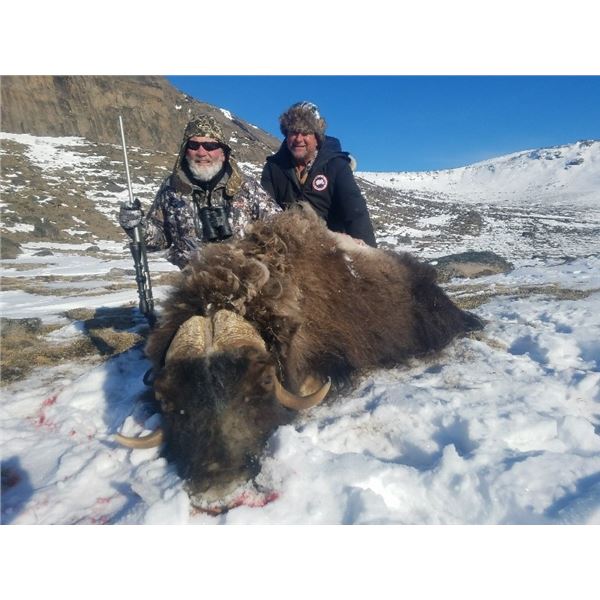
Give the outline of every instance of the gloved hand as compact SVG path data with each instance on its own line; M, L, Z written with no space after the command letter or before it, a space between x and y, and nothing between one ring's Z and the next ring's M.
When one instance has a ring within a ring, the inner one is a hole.
M127 232L143 222L143 215L139 199L135 198L133 205L125 204L121 204L119 214L119 223L123 229Z

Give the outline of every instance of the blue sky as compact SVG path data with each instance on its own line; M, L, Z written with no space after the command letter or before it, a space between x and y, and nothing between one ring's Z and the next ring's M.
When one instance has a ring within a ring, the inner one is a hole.
M285 108L298 100L310 100L318 105L328 124L327 133L340 138L343 148L357 157L359 170L382 171L413 171L452 168L521 150L570 143L582 139L600 139L600 76L320 76L176 76L168 78L174 86L197 99L226 109L247 121L279 137L278 117Z

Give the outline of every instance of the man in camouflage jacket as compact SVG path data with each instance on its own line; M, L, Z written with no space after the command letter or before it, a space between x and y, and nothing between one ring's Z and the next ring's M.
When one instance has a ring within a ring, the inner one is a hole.
M256 181L242 174L231 154L231 148L224 140L223 131L214 118L207 115L202 115L192 119L186 127L178 156L172 173L164 180L146 217L142 219L141 210L122 207L119 216L119 223L129 234L136 225L142 222L144 227L144 240L148 251L168 250L166 259L183 269L190 257L203 243L224 241L232 236L242 235L245 224L281 210Z

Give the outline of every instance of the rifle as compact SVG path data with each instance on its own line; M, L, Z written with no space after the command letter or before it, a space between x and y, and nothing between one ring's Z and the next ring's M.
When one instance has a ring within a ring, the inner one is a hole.
M132 228L132 240L129 245L134 261L139 300L139 308L141 313L145 315L151 328L153 327L156 321L149 269L143 231L141 223ZM123 205L127 208L136 209L141 209L141 204L138 198L134 198L129 170L123 124L122 118L119 114L119 121L123 151L129 194L129 202Z

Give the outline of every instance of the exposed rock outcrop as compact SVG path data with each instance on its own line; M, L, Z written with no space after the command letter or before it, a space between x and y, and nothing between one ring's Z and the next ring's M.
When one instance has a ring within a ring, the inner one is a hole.
M465 252L441 257L431 262L435 267L438 273L438 281L443 282L447 281L454 277L474 278L509 272L514 268L511 263L495 253L487 251L469 251Z
M278 139L234 116L230 118L219 108L197 100L178 90L163 77L151 76L2 76L1 81L2 131L13 133L27 133L38 136L79 136L95 142L120 144L118 116L123 115L128 145L174 153L178 150L183 130L191 115L203 112L210 114L220 123L226 136L234 139L231 144L239 160L260 163L279 146Z

